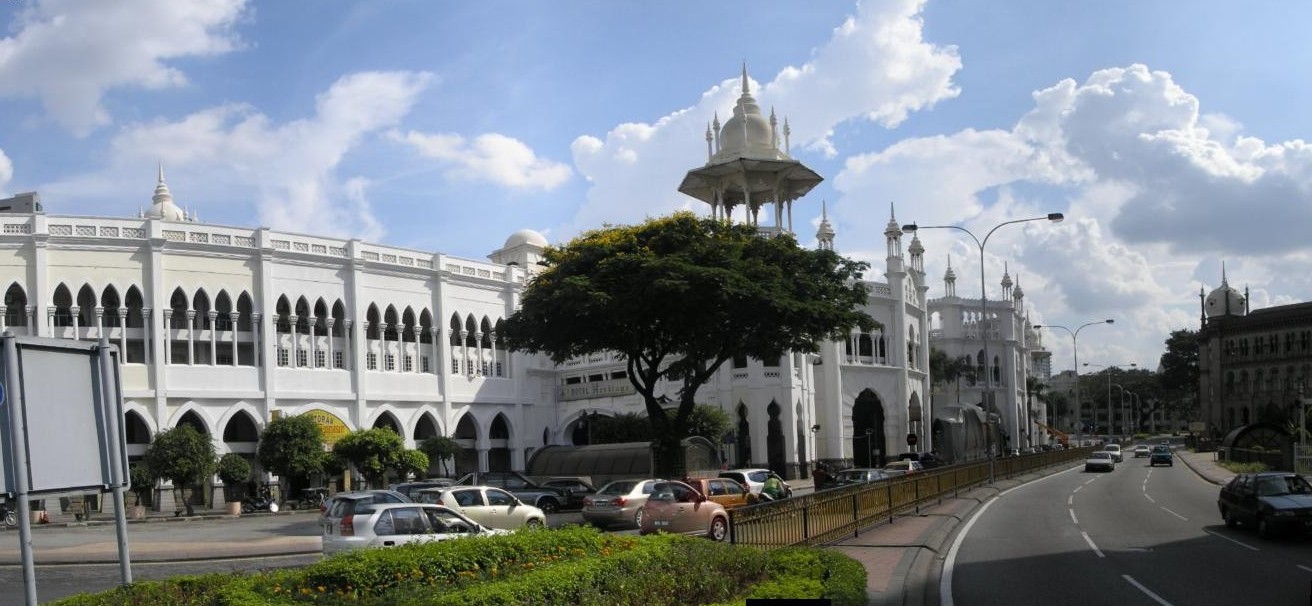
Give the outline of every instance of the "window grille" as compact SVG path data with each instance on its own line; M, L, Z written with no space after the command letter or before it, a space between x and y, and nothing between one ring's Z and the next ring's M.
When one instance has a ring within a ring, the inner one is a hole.
M278 366L285 367L289 365L289 351L285 348L279 347L277 353L277 358Z
M367 355L367 359L366 364L368 370L377 370L378 361L377 358L377 354L373 352L369 352Z

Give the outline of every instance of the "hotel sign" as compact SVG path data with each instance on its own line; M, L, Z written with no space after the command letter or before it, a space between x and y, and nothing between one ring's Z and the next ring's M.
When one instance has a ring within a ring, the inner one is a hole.
M312 410L301 415L312 419L321 429L326 447L331 448L336 442L347 434L350 430L348 425L338 417L328 412L320 410Z

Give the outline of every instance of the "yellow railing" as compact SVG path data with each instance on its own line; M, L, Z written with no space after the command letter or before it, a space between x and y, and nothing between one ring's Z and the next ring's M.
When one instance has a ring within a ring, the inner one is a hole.
M894 518L898 514L919 511L921 507L940 502L945 498L957 496L961 492L997 479L1005 479L1044 468L1068 464L1085 458L1092 448L1080 448L960 464L876 482L845 486L783 500L730 510L730 541L735 544L768 548L825 544L859 534L861 530Z

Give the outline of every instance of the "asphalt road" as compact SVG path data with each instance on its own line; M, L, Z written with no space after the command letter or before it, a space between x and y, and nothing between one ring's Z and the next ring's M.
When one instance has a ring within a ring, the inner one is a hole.
M1194 606L1250 604L1308 604L1312 580L1312 541L1301 536L1266 542L1247 529L1226 529L1215 506L1218 489L1181 466L1149 468L1146 460L1129 456L1111 473L1084 473L1081 467L1009 490L967 519L946 559L943 578L950 591L944 591L944 606L1013 605L1127 605Z

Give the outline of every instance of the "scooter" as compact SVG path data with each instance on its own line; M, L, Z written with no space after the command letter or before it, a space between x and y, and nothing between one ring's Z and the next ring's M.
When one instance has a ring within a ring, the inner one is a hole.
M14 527L18 525L17 516L15 510L10 507L7 503L0 503L0 513L3 517L4 524L8 527Z
M279 507L268 489L262 489L257 496L248 496L242 500L242 509L243 513L249 513L266 510L272 513L278 512Z

